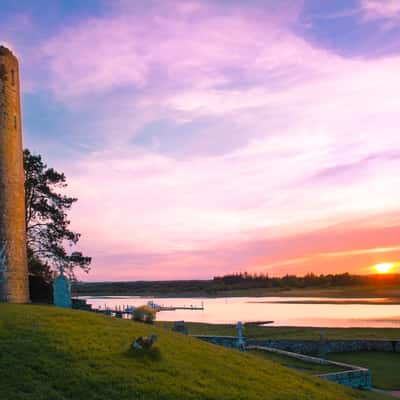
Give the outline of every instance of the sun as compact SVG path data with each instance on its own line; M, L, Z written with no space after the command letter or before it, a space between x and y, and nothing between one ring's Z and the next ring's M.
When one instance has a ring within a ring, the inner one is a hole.
M393 263L380 263L375 265L374 264L374 268L378 273L383 274L390 272L393 269L394 265Z

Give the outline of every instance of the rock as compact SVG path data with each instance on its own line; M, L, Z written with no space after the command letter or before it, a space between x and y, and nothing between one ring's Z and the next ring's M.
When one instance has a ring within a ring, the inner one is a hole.
M137 338L132 342L131 347L131 348L136 349L151 349L153 345L157 339L157 336L153 334L153 335L150 336L146 338L146 337L141 336Z
M188 330L185 325L185 322L183 321L176 321L172 329L175 332L181 333L186 335L188 334Z

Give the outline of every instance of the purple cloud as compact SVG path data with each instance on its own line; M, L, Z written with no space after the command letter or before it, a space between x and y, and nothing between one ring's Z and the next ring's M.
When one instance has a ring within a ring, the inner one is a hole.
M303 237L316 241L318 236L306 236L311 231L319 232L339 222L352 227L355 217L367 222L371 215L384 215L398 211L400 137L398 133L400 78L400 57L395 54L375 58L344 56L300 35L298 27L303 23L304 2L289 2L279 6L274 2L182 2L178 1L135 3L122 1L112 3L100 12L69 20L44 35L31 16L22 32L2 27L8 42L20 52L23 71L24 103L31 108L24 127L26 138L57 168L66 172L70 182L70 191L80 199L72 214L73 227L83 233L82 248L95 256L91 279L165 277L207 277L214 273L254 267L259 268L276 265L280 272L295 266L293 259L313 260L321 252L343 251L344 241L336 241L336 232L329 230L330 246L300 247L296 238ZM371 232L365 242L371 248L383 245ZM42 115L51 115L53 124L50 130ZM40 125L47 135L32 135ZM355 271L362 264L347 262ZM114 260L113 272L108 271L109 260ZM393 238L388 231L383 230L386 238ZM390 11L373 11L382 16ZM363 243L357 243L356 249L364 249ZM386 219L384 228L392 223Z

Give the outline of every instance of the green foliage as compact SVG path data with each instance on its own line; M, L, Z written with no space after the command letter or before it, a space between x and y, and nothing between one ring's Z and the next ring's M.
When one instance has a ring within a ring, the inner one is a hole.
M28 258L29 278L29 282L30 300L34 303L53 303L53 289L52 285L53 279L53 273L49 265L33 255L30 249L28 247Z
M279 400L328 400L385 399L379 394L353 390L286 368L267 360L248 354L216 346L182 335L172 333L159 327L75 310L68 310L47 306L18 305L0 304L0 400L158 400L254 400L258 399ZM135 337L157 334L156 350L147 354L130 350L130 344Z
M252 274L245 272L243 273L230 274L223 276L213 278L213 283L221 285L227 289L243 289L266 288L291 289L318 288L345 287L349 287L357 285L366 286L375 284L382 285L392 284L396 285L400 284L400 274L372 275L352 275L348 273L336 274L326 274L317 275L310 273L303 276L290 275L286 275L282 277L269 277L268 274Z
M78 243L81 234L72 231L69 226L68 212L77 199L60 193L67 185L65 175L47 167L40 155L33 155L27 148L24 152L25 186L26 218L27 244L30 273L37 276L41 276L45 281L51 280L51 271L63 271L73 279L74 271L78 267L88 272L91 259L77 252L68 253L65 246L72 247Z
M132 319L136 321L141 322L152 324L155 321L156 317L156 311L153 309L147 306L144 305L142 306L137 307L133 310Z

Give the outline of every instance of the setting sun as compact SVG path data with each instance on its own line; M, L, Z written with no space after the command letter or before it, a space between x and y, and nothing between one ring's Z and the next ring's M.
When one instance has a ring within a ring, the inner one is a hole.
M387 273L391 271L393 269L394 265L393 263L382 263L374 265L374 269L379 273Z

